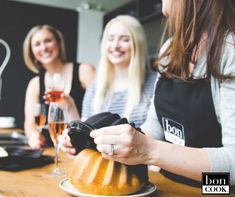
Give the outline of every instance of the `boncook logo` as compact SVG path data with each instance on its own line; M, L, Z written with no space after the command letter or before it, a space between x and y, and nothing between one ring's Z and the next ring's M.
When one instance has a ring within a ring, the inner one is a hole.
M209 172L211 173L202 173L202 194L220 194L229 195L230 193L230 178L229 173L215 173Z
M166 140L172 143L177 144L184 146L185 144L184 126L181 124L175 121L168 118L163 117L162 119L162 123L165 137Z

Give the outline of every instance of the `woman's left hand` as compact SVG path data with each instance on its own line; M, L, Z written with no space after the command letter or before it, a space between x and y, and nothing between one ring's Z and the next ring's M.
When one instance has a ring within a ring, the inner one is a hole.
M62 136L61 134L58 138L60 146L60 149L64 152L69 155L76 155L76 151L74 147L72 146L69 135L68 134L68 129L64 129L66 130L63 130Z
M143 134L139 132L129 124L120 125L107 127L105 127L100 129L94 130L89 135L94 138L94 140L97 145L97 149L101 152L103 157L107 159L111 159L119 162L131 165L140 164L147 164L148 162L150 152L147 144L148 138Z
M62 98L60 103L59 103L62 109L65 108L67 112L67 115L68 121L79 120L80 120L80 116L77 108L73 98L70 95L66 94L62 94L61 97Z

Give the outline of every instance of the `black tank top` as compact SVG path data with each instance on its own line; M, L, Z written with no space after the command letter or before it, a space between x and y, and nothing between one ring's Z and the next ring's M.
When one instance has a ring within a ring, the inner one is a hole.
M80 115L81 114L82 108L82 103L85 92L85 90L86 89L82 88L81 83L79 79L79 68L80 64L78 63L74 63L73 66L72 80L71 89L69 95L73 98L77 108L77 109ZM44 84L45 74L46 73L45 69L41 69L39 73L40 95L39 93L40 104L45 102L43 98L43 97L45 90L45 82ZM43 129L42 133L45 137L46 139L46 145L50 146L53 145L53 144L50 138L49 133L47 129ZM49 108L48 104L46 107L46 111L48 112L48 106Z
M79 79L79 68L80 64L74 63L73 67L72 82L71 89L69 95L73 98L77 108L79 112L79 114L81 114L82 108L82 103L85 92L85 90L81 85L81 83ZM44 70L40 70L39 78L40 80L40 96L39 94L40 99L40 103L44 103L43 94L44 96L45 88L44 80L45 78L45 70L43 69Z

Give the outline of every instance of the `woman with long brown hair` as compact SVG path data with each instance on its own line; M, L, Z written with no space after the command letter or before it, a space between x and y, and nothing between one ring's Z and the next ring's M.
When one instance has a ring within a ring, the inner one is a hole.
M128 164L146 164L159 166L163 174L177 181L189 184L198 184L201 179L202 172L230 172L230 184L235 185L235 99L235 0L163 0L163 14L168 17L167 29L171 38L167 40L161 49L156 65L160 74L157 81L155 95L145 123L142 128L146 135L141 134L129 125L123 125L103 128L91 132L98 149L105 158ZM109 154L111 150L113 154Z

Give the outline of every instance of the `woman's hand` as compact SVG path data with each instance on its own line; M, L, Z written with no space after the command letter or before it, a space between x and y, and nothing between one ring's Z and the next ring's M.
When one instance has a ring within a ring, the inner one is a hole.
M62 98L59 104L62 109L66 110L67 114L67 120L70 121L79 120L80 118L80 116L77 108L73 98L70 95L64 94L61 95Z
M45 144L45 138L40 132L36 131L32 133L28 138L28 143L30 147L34 149L38 149L42 148Z
M65 129L62 134L62 135L59 136L58 141L59 139L60 148L61 150L69 155L74 155L76 154L76 150L75 149L72 145L70 139L70 137L68 135L68 129Z
M97 145L97 149L101 152L103 157L107 159L111 159L119 162L131 165L138 164L147 164L149 157L149 152L147 142L147 137L128 124L124 124L122 125L106 127L100 129L94 130L89 135L94 138L94 140Z
M61 93L61 98L59 102L59 105L61 109L65 112L66 112L67 118L68 121L79 120L80 118L80 116L77 108L73 98L69 95L64 93L62 95ZM52 100L50 99L51 95L47 92L49 91L46 91L43 97L45 100L45 104L49 104L48 100Z

